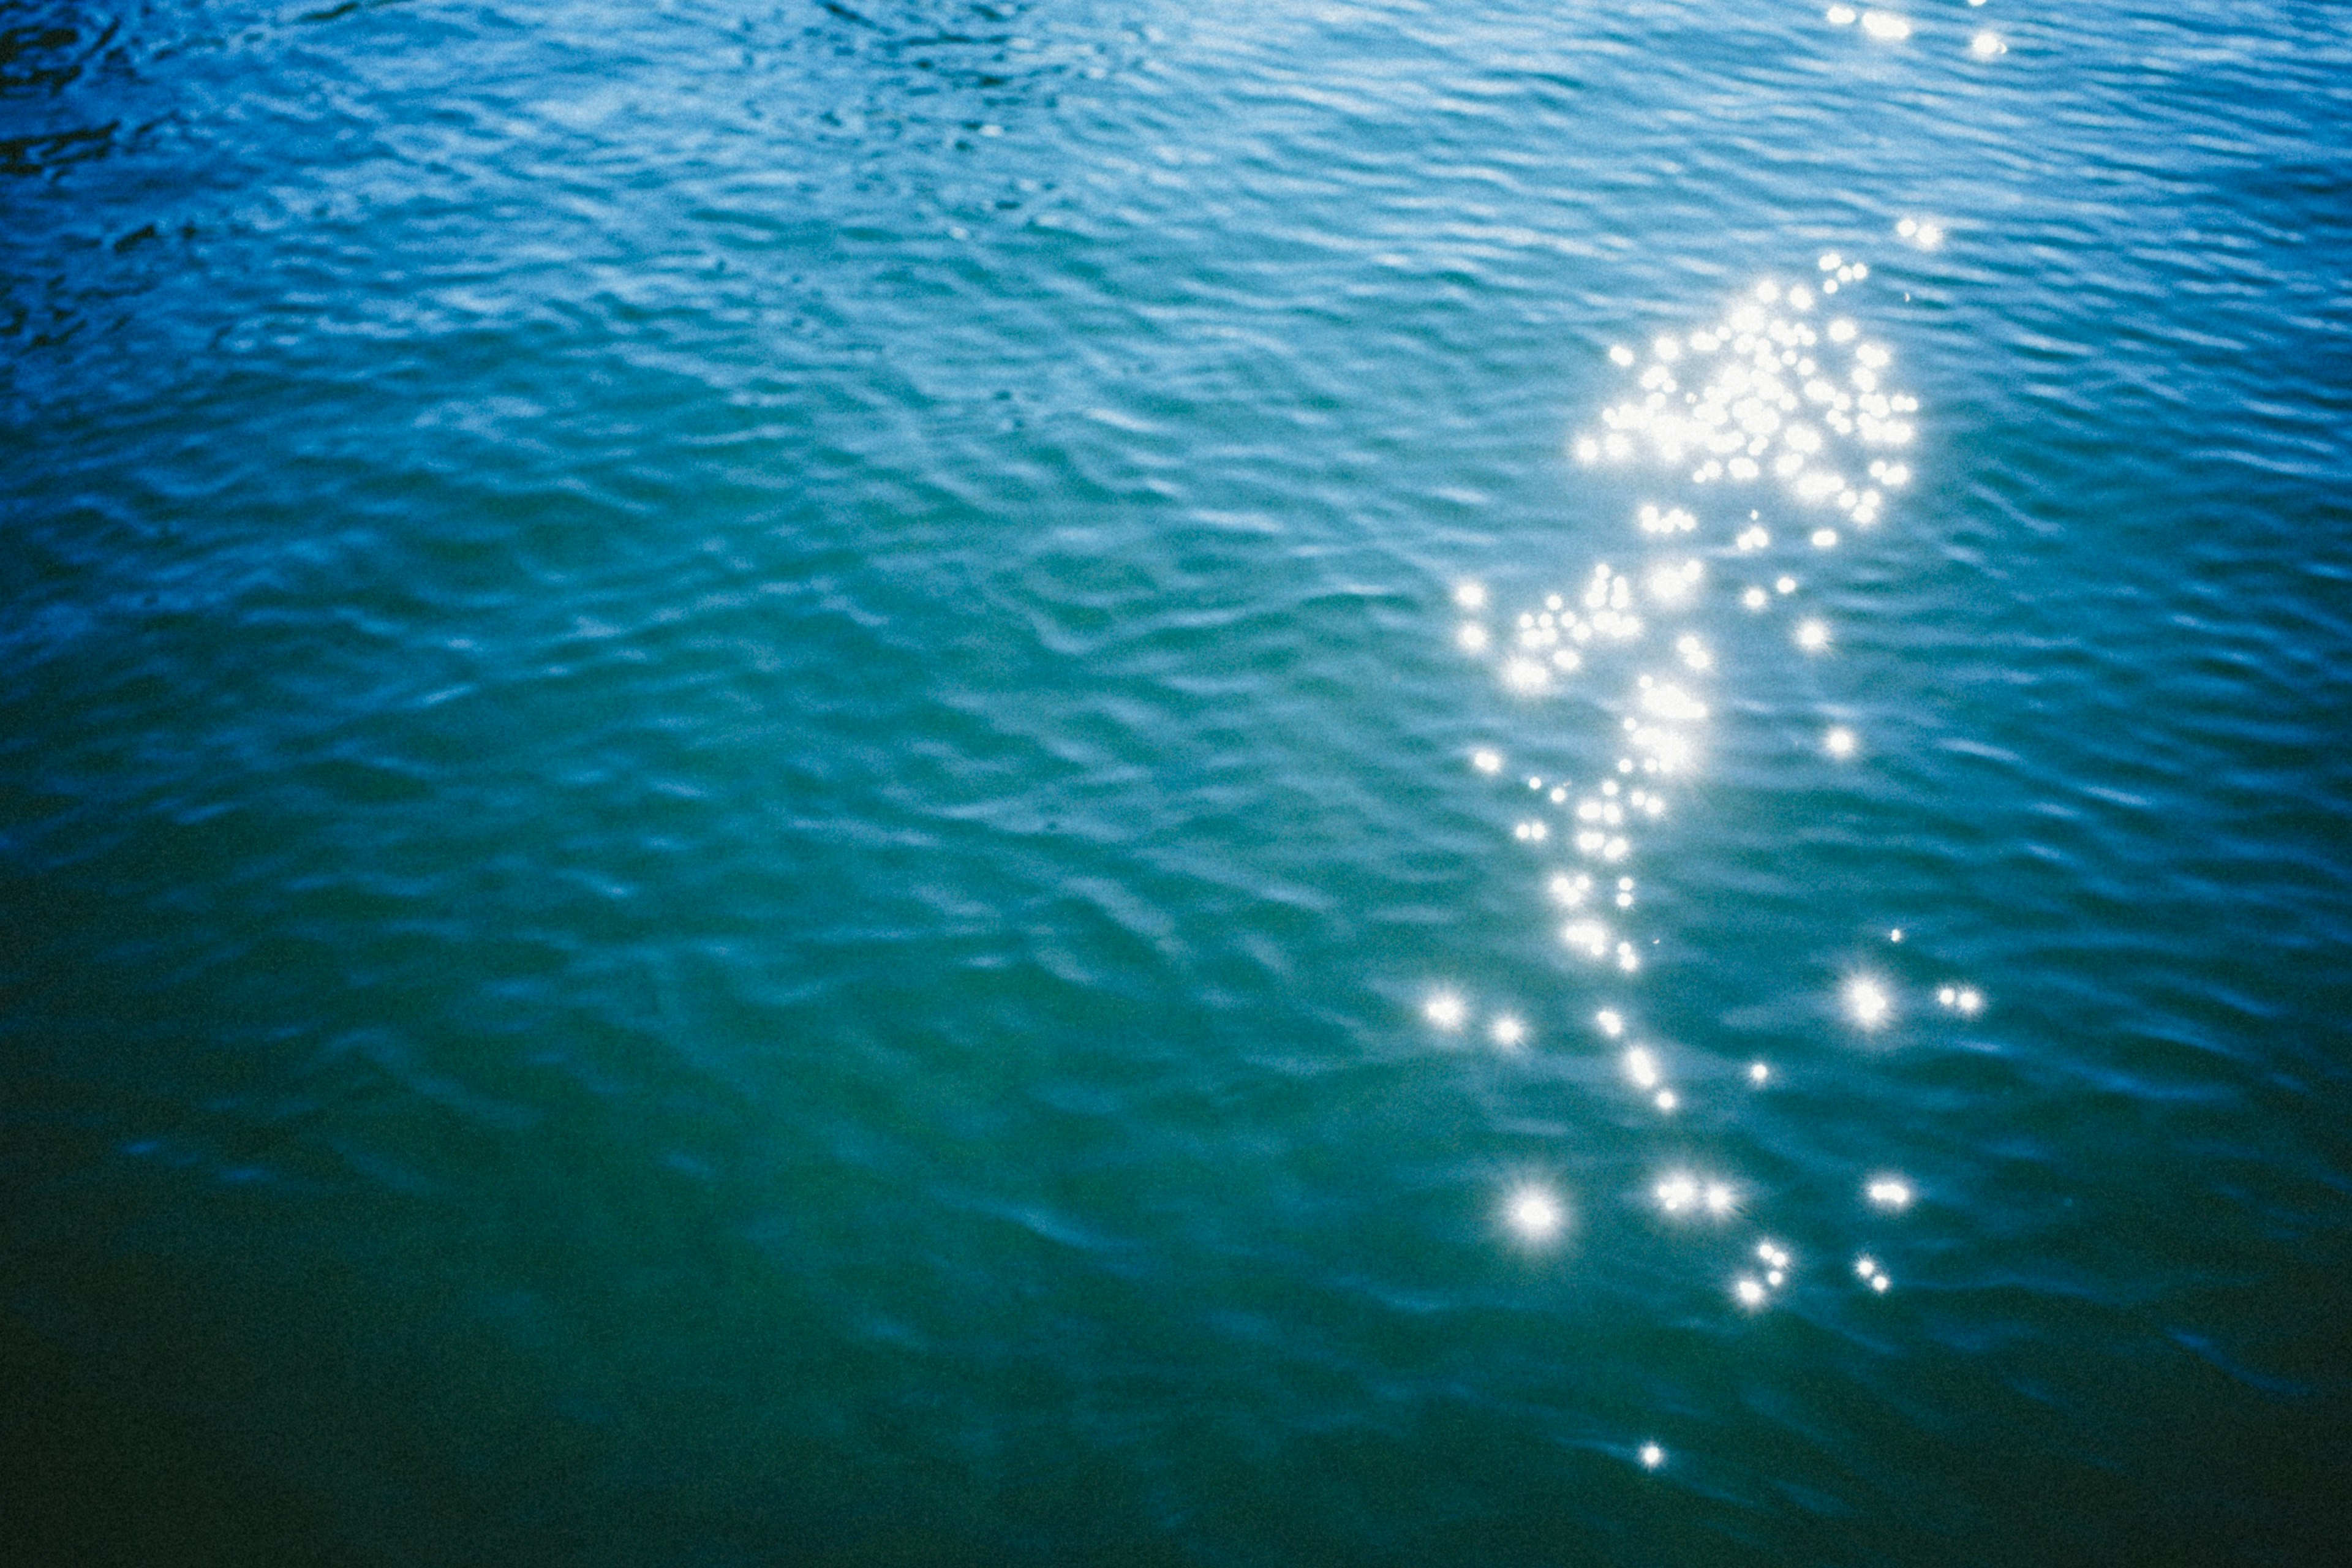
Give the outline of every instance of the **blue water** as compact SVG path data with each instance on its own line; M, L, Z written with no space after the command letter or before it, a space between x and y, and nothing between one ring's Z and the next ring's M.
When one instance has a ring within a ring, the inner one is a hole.
M1803 4L1276 4L290 5L0 1L0 1558L35 1563L2306 1563L2342 1550L2352 1399L2352 13L2289 0L1915 0L1845 22Z

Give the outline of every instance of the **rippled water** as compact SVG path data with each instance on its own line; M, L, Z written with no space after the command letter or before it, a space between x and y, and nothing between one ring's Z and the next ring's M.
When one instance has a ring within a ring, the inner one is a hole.
M1529 5L335 5L0 4L0 1538L28 1563L2322 1563L2345 1537L2352 1304L2352 26L2325 4Z

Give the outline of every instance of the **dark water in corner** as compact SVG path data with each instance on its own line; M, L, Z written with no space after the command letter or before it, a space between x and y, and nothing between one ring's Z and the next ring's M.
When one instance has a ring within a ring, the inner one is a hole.
M2328 1562L2344 1538L2352 1394L2352 12L2286 0L1906 0L1908 38L1798 4L486 5L4 3L0 29L0 1556L39 1563L2024 1563Z

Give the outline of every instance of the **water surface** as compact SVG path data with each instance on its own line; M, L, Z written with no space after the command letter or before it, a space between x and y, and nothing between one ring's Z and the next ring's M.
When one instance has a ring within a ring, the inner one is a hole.
M0 4L0 1530L28 1562L173 1563L2317 1563L2343 1536L2347 1360L2352 482L2352 31L2326 5L1908 0L1907 32L1778 3L462 5ZM1765 449L1661 451L1645 395L1681 418L1738 363ZM1790 408L1752 384L1779 321Z

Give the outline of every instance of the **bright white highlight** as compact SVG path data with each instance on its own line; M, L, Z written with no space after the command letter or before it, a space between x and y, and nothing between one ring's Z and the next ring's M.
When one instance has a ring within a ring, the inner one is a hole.
M1879 983L1865 977L1857 977L1848 983L1843 994L1848 1012L1856 1023L1867 1029L1874 1029L1892 1020L1893 1002Z
M1451 991L1441 991L1432 994L1425 1003L1423 1012L1428 1022L1440 1029L1454 1031L1461 1029L1467 1021L1468 1012L1467 1005L1459 994Z
M1913 1201L1914 1192L1908 1182L1898 1176L1879 1176L1869 1181L1864 1189L1865 1197L1874 1206L1884 1210L1899 1212L1908 1207Z
M1542 1187L1528 1185L1516 1190L1507 1200L1505 1212L1506 1222L1523 1239L1532 1244L1553 1240L1564 1227L1566 1216L1562 1205L1554 1194Z

